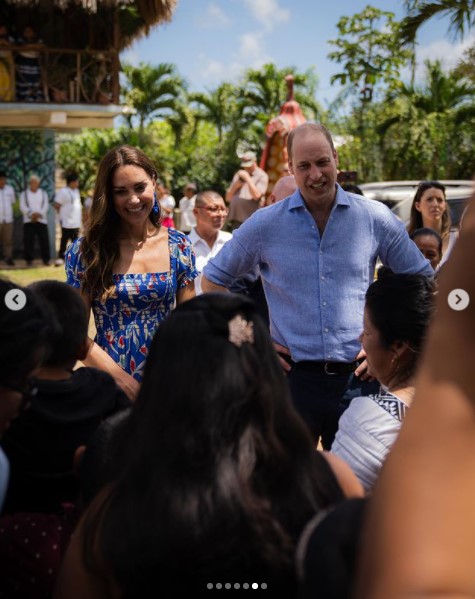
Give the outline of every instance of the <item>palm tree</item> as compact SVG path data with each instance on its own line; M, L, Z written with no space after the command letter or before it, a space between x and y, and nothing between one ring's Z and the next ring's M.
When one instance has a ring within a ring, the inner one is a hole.
M408 44L414 43L418 29L425 23L433 17L437 15L442 16L449 16L450 20L449 30L454 36L454 38L463 38L467 30L471 28L475 23L475 0L437 0L433 2L428 2L416 0L405 0L405 6L408 14L402 22L401 27L402 37L403 43Z
M162 118L180 111L180 103L186 90L186 83L178 74L174 65L167 63L162 63L155 66L145 63L141 63L138 67L130 65L124 65L123 69L126 79L124 94L124 101L133 108L139 120L139 139L143 144L145 123L153 118Z
M288 89L285 80L286 75L292 74L294 78L295 99L300 105L304 112L310 113L311 118L315 118L323 111L315 99L316 79L314 73L310 70L303 74L296 73L296 69L292 67L284 69L277 69L273 63L263 65L259 70L247 69L239 95L239 102L243 116L249 124L254 123L263 130L268 121L279 114L282 105L287 99Z
M389 151L382 153L406 163L413 162L414 171L420 170L418 176L429 175L435 177L439 176L439 172L452 160L457 158L456 145L463 132L459 126L463 119L472 118L475 114L475 86L469 82L460 79L454 70L448 73L443 72L440 61L426 61L427 83L424 87L418 87L402 85L397 94L390 98L386 105L391 114L378 125L377 132L381 137L382 143L391 147Z
M191 104L196 106L195 118L199 121L203 120L208 122L215 126L217 131L219 142L221 143L224 133L232 127L237 117L237 100L236 89L231 83L223 83L216 89L207 93L190 93L188 99Z

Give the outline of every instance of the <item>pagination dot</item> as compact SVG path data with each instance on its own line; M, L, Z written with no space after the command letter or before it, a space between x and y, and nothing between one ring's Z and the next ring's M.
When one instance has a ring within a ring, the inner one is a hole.
M244 589L248 589L249 588L249 584L247 583L243 583L243 587Z
M267 588L267 584L266 583L262 583L261 586L262 589L266 589Z
M208 589L212 589L213 587L213 583L208 583L207 586Z
M240 583L235 583L234 586L235 589L239 589L240 587Z

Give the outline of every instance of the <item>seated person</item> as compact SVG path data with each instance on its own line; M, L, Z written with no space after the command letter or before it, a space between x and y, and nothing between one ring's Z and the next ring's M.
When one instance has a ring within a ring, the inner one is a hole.
M12 599L43 599L52 595L62 559L65 553L79 516L104 485L109 477L109 466L116 442L120 442L118 435L131 410L122 410L105 419L97 428L87 445L78 447L75 453L75 473L78 477L80 492L76 504L64 504L55 513L25 512L5 515L0 518L0 562L3 566L0 570L0 596Z
M54 512L62 502L75 502L78 492L78 482L73 473L73 456L77 447L86 443L96 428L105 417L130 405L129 401L108 373L91 368L73 369L77 361L85 357L87 349L88 315L84 302L78 292L64 283L56 281L42 281L32 285L31 290L51 306L59 324L59 329L51 340L53 349L38 373L38 392L30 409L22 414L12 425L2 440L2 446L11 463L11 479L5 507L5 512L32 511Z
M410 234L410 237L417 246L425 258L429 260L434 271L437 269L442 258L442 246L443 244L442 239L439 233L433 229L426 227L418 228Z
M36 383L34 379L46 354L50 350L49 337L50 323L53 316L45 305L31 290L22 288L10 281L0 278L0 439L22 410L26 409L34 398ZM8 483L9 473L9 463L0 447L0 513L2 508ZM24 294L26 304L20 309L11 309L9 302L19 302L18 294ZM7 300L7 293L11 299Z
M379 381L381 389L378 394L354 398L339 420L339 426L331 451L348 463L368 493L372 489L384 461L399 432L407 410L410 406L415 392L414 381L419 358L433 311L434 297L434 287L431 280L421 275L389 274L370 284L366 294L363 331L360 337L368 364L368 373Z
M199 596L211 581L238 582L265 581L272 596L295 597L297 592L294 565L295 546L302 528L314 514L344 499L344 493L328 461L313 448L311 436L291 402L284 375L267 329L251 301L235 294L204 294L179 305L161 325L153 339L142 386L114 458L116 477L91 503L75 532L58 577L55 598L168 597Z

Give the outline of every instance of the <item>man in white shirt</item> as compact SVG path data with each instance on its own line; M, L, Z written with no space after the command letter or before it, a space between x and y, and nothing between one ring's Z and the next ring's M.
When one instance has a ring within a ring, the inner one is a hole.
M61 266L64 262L64 255L68 241L72 242L77 239L82 222L82 208L80 195L78 187L79 181L77 173L69 173L66 177L66 186L56 193L54 205L59 215L62 232L58 257L55 262L55 266Z
M14 265L13 256L13 205L16 200L14 189L10 185L6 184L7 173L0 170L0 243L2 247L5 262L9 265Z
M185 185L184 190L184 197L182 197L179 203L180 217L180 230L186 234L190 233L191 229L196 226L196 220L194 214L194 209L195 205L197 188L195 184L190 182Z
M39 242L41 255L44 265L49 265L50 255L49 240L47 222L47 215L49 207L49 202L47 194L40 186L40 180L36 175L32 175L29 180L29 187L20 194L20 209L23 215L24 243L24 256L28 266L33 263L34 253L34 245L35 237L37 237Z
M201 272L209 260L218 254L224 244L232 238L232 234L221 230L225 222L228 212L223 199L217 192L207 190L196 194L195 206L193 212L196 219L196 226L190 231L189 238L192 243L196 258L196 268ZM197 295L202 294L201 285L201 274L195 281L195 290Z

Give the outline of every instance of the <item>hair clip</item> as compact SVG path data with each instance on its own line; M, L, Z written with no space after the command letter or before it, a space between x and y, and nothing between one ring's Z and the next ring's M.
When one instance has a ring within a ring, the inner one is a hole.
M249 322L245 320L238 314L228 322L229 332L228 340L236 346L240 348L243 343L254 343L254 339L253 322Z

